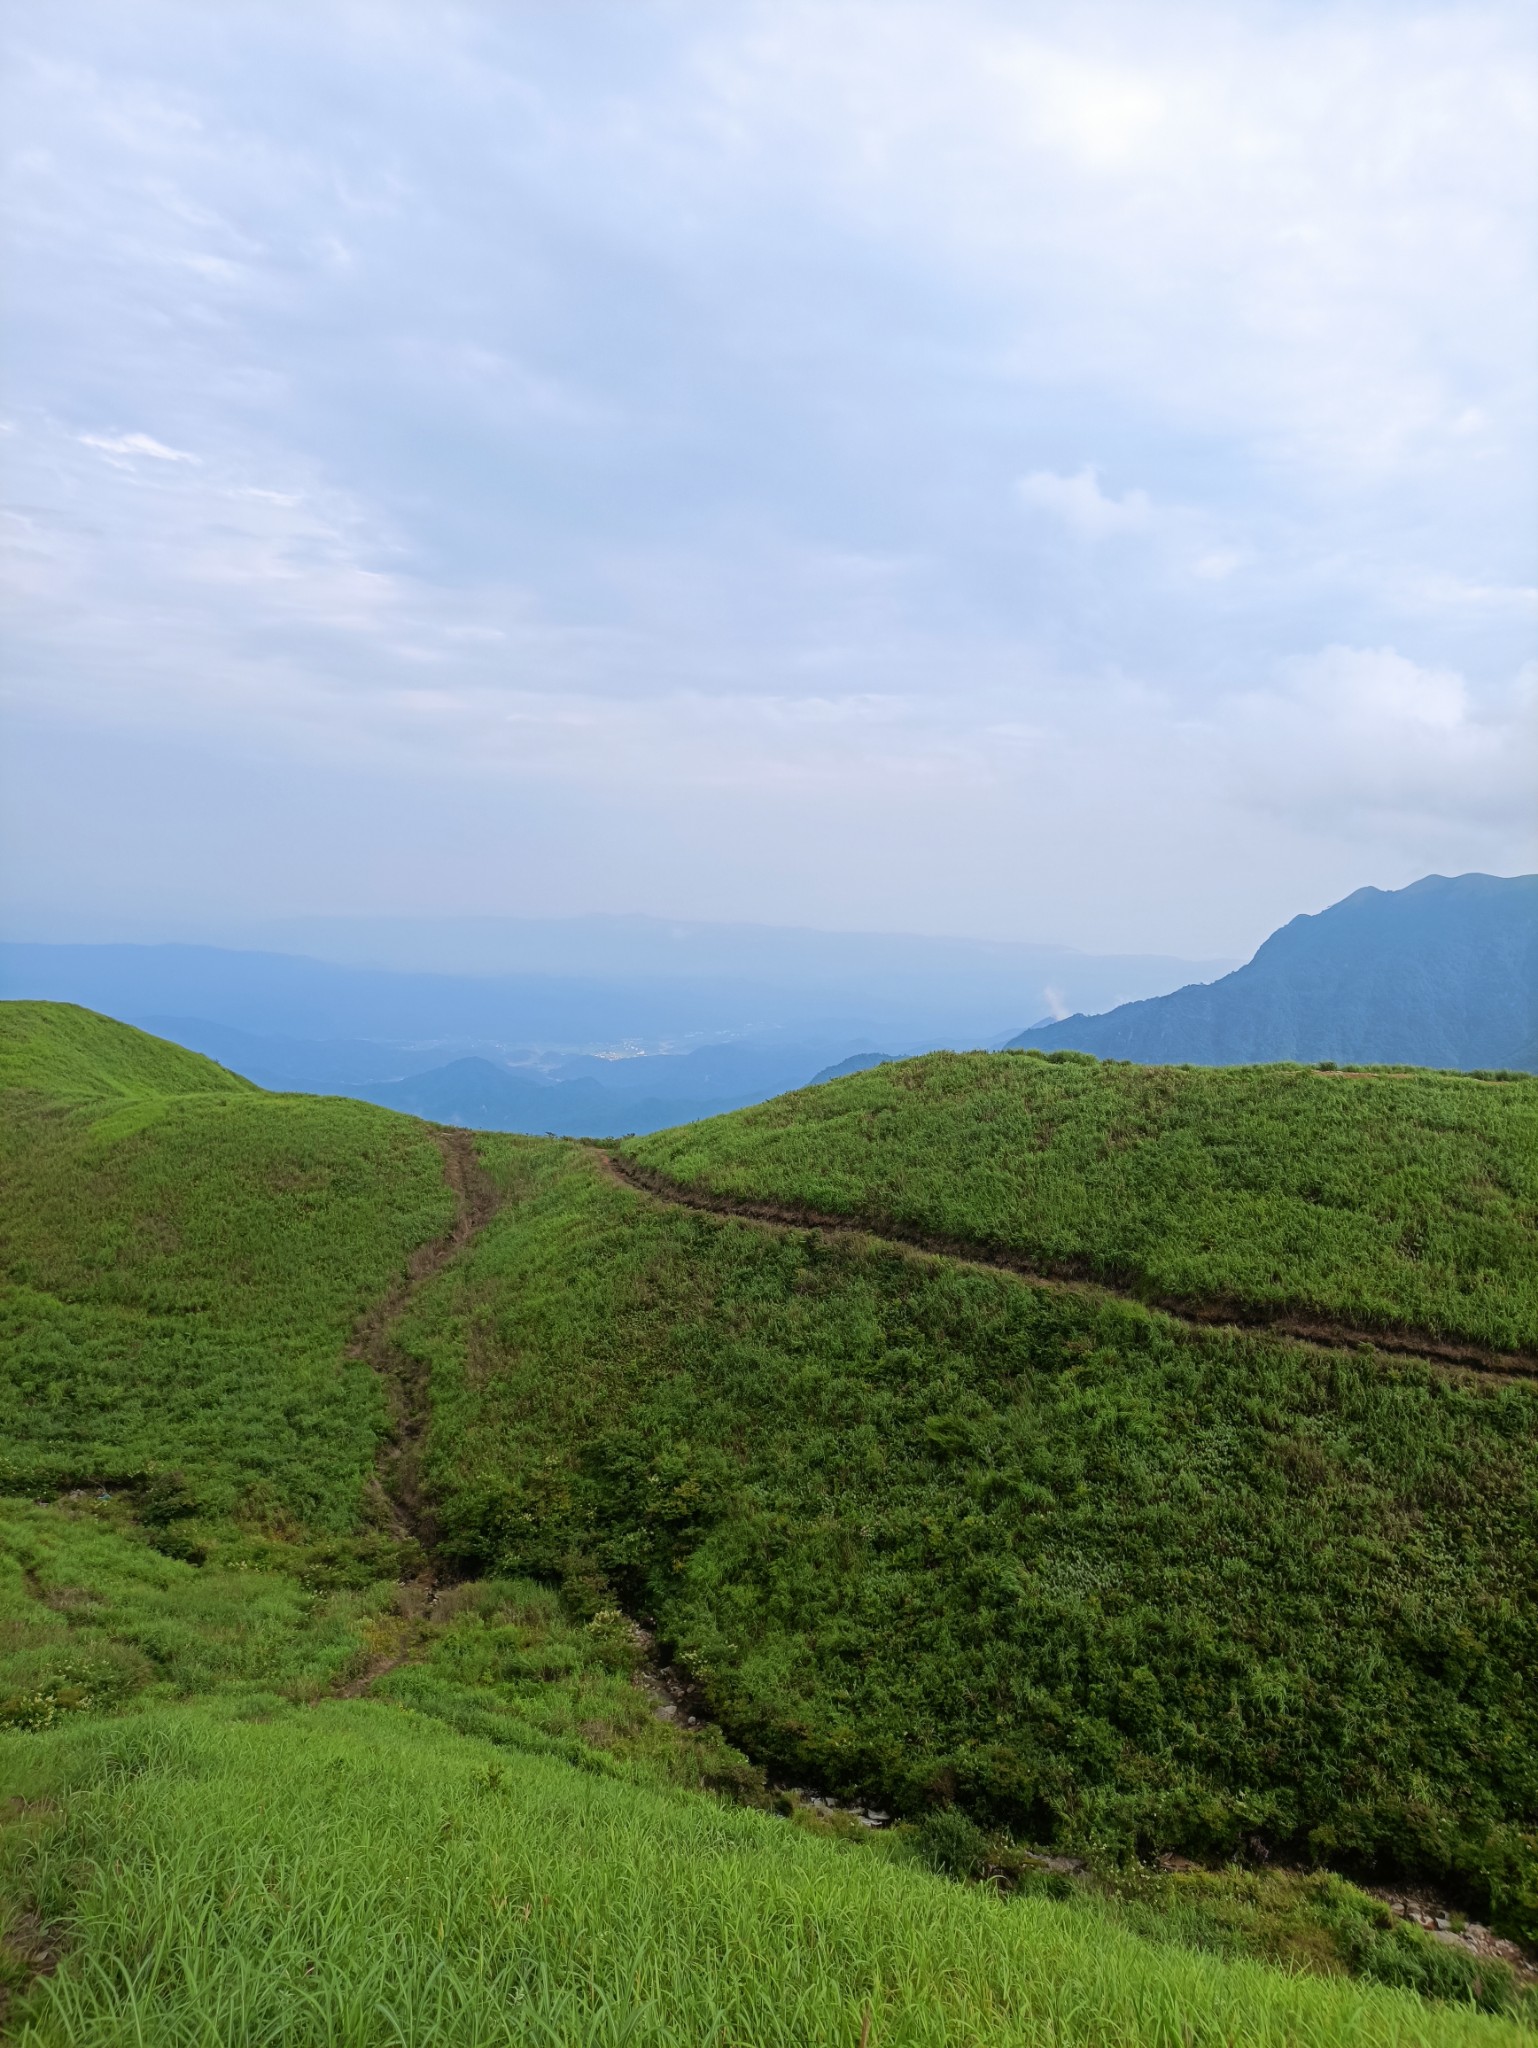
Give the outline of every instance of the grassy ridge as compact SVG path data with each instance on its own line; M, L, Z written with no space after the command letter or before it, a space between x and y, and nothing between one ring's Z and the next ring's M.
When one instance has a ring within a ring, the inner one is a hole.
M1538 1931L1538 1707L1531 1679L1538 1668L1538 1399L1526 1385L1454 1384L1429 1368L1319 1352L1265 1336L1190 1330L1138 1305L1043 1290L979 1268L671 1208L619 1186L571 1147L485 1139L512 1200L466 1258L421 1293L401 1333L432 1371L429 1471L448 1544L467 1561L502 1570L607 1574L675 1645L730 1733L782 1769L918 1811L954 1796L974 1812L1071 1843L1230 1852L1253 1838L1289 1855L1436 1875L1496 1904L1510 1925Z
M49 1916L78 1929L81 1948L21 2006L13 2038L28 2048L109 2048L128 2040L170 2048L233 2040L323 2041L347 2048L415 2042L650 2048L866 2042L877 2048L958 2042L1142 2048L1303 2048L1348 2040L1364 2048L1448 2048L1531 2039L1522 2030L1373 1987L1299 1978L1141 1942L1105 1917L1031 1899L1008 1901L802 1835L768 1818L507 1753L386 1707L358 1702L237 1720L197 1706L118 1723L76 1725L39 1746L0 1736L0 1769L37 1808L11 1839L12 1866Z
M438 1151L422 1126L361 1103L265 1095L203 1060L89 1013L48 1004L0 1004L0 1073L6 1088L0 1155L6 1194L0 1237L0 1411L8 1420L0 1451L0 1482L37 1491L98 1480L114 1486L159 1474L166 1520L203 1510L290 1518L331 1531L354 1528L385 1416L379 1385L366 1365L343 1354L357 1316L399 1276L412 1249L446 1229L454 1211Z
M1314 1315L1368 1328L1420 1330L1505 1350L1538 1352L1538 1079L1488 1080L1422 1072L1325 1073L1286 1065L1232 1070L1145 1068L1073 1056L936 1054L864 1073L624 1146L636 1160L685 1184L734 1198L793 1205L1012 1253L1047 1269L1084 1274L1168 1300Z
M254 1084L183 1048L74 1005L9 1000L0 1006L0 1084L15 1110L25 1096L51 1103L89 1101L99 1104L189 1094L257 1094Z

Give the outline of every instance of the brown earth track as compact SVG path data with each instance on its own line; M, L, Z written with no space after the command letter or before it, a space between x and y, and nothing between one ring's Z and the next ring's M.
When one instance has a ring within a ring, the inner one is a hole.
M1264 1331L1316 1347L1335 1350L1366 1348L1497 1378L1538 1378L1538 1354L1501 1352L1416 1330L1354 1326L1328 1319L1271 1311L1253 1304L1222 1298L1197 1302L1114 1285L1085 1266L1033 1262L1006 1249L919 1232L892 1223L833 1214L794 1204L748 1201L681 1184L620 1154L594 1147L602 1169L627 1187L674 1205L772 1227L805 1229L859 1236L921 1254L1007 1272L1033 1286L1068 1290L1090 1298L1123 1300L1160 1311L1190 1325Z
M428 1133L442 1154L445 1180L455 1198L456 1214L448 1231L418 1248L409 1256L404 1273L358 1322L346 1354L367 1363L379 1377L389 1400L392 1427L389 1439L381 1447L377 1483L392 1531L399 1540L417 1542L430 1556L437 1529L420 1489L420 1465L428 1417L427 1385L422 1367L393 1339L392 1328L415 1292L452 1260L497 1211L500 1192L474 1155L474 1132L434 1126Z

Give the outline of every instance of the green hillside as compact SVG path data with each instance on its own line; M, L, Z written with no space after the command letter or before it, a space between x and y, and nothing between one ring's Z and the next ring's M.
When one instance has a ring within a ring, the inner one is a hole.
M1040 1840L1221 1856L1257 1840L1269 1854L1437 1876L1538 1932L1538 1714L1531 1680L1538 1665L1538 1402L1530 1385L1182 1323L1139 1306L848 1236L779 1229L677 1208L618 1184L591 1152L486 1139L511 1199L467 1257L420 1294L401 1336L432 1370L430 1464L447 1547L469 1565L607 1577L660 1625L733 1738L786 1771L916 1813L946 1798Z
M1423 1879L1517 1932L1536 1934L1535 1396L1521 1381L1190 1324L1139 1304L860 1237L709 1215L629 1186L588 1146L483 1138L484 1185L451 1135L357 1103L263 1095L193 1056L76 1009L0 1004L0 2035L29 2043L705 2043L1475 2043L1530 2039L1520 1978L1504 1963L1412 1929L1328 1868ZM778 1779L880 1801L903 1822L876 1834L764 1783ZM1405 1178L1426 1190L1442 1156L1405 1138ZM730 1146L750 1118L653 1141ZM659 1715L658 1656L682 1668L682 1705ZM1073 1880L1032 1858L1051 1844L1085 1860Z
M0 1004L0 1068L7 1112L0 1120L0 1268L4 1289L0 1312L0 1479L33 1491L177 1472L181 1507L270 1512L333 1531L353 1528L373 1468L385 1403L372 1370L343 1351L360 1313L403 1275L410 1252L446 1229L454 1213L439 1150L423 1126L353 1101L267 1096L205 1060L78 1009L31 1003Z
M1318 1318L1369 1331L1402 1331L1538 1355L1538 1077L1488 1078L1407 1070L1325 1071L1285 1065L1231 1069L1137 1067L1075 1054L933 1055L859 1074L624 1147L636 1162L700 1193L859 1220L877 1231L934 1238L1017 1259L1042 1272L1083 1276L1196 1310Z
M6 1091L13 1115L21 1112L28 1095L45 1105L141 1100L183 1095L256 1093L250 1082L185 1049L76 1006L32 1001L9 1001L0 1006L0 1087Z
M1382 1988L1308 1979L1141 1939L1104 1915L958 1885L706 1799L621 1783L544 1758L519 1756L368 1702L340 1702L319 1713L286 1709L254 1719L183 1707L118 1728L79 1728L21 1761L27 1794L63 1807L35 1823L30 1851L60 1889L67 1859L81 1874L68 1903L90 1940L25 2008L14 2038L32 2048L184 2048L226 2042L583 2044L634 2048L875 2042L909 2048L1019 2048L1042 2041L1098 2048L1326 2048L1517 2048L1529 2031Z

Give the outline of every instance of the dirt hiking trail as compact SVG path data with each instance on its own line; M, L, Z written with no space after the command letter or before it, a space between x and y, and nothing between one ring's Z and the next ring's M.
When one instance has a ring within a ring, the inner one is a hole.
M1038 1263L1007 1249L910 1230L898 1224L818 1211L801 1205L739 1199L679 1183L625 1156L602 1148L593 1148L602 1171L632 1190L668 1204L775 1228L794 1228L857 1236L919 1254L1007 1272L1033 1286L1072 1292L1091 1299L1116 1299L1158 1310L1190 1326L1264 1331L1321 1349L1369 1349L1503 1379L1538 1378L1538 1354L1506 1353L1413 1329L1366 1327L1222 1297L1199 1301L1114 1285L1083 1264Z
M392 1533L401 1541L414 1540L430 1555L437 1535L433 1517L421 1494L420 1465L428 1417L428 1393L425 1370L392 1338L393 1327L416 1292L454 1258L495 1215L501 1199L497 1185L475 1157L475 1132L432 1127L428 1133L442 1155L445 1181L455 1199L455 1215L447 1233L418 1247L409 1257L404 1274L359 1320L346 1354L371 1366L385 1388L391 1416L391 1433L381 1446L377 1477Z

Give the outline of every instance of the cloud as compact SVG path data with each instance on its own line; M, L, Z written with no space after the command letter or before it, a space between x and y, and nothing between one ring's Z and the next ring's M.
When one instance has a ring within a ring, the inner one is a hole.
M1399 729L1447 734L1466 727L1470 718L1470 693L1464 676L1448 669L1422 667L1390 647L1372 649L1332 646L1313 656L1287 665L1293 700L1336 721L1381 736Z
M1525 665L1498 690L1477 701L1464 675L1450 668L1421 665L1391 647L1361 648L1337 644L1284 664L1272 687L1236 698L1225 727L1226 770L1270 810L1371 834L1381 818L1479 823L1487 835L1521 835L1530 828L1538 769L1538 737L1533 686L1538 665Z
M1538 401L1538 274L1530 239L1537 34L1518 0L1325 8L1025 0L731 0L705 11L623 0L572 10L378 1L355 10L73 4L14 16L6 449L15 598L5 667L13 718L38 735L28 795L54 820L25 852L40 871L69 831L83 746L202 747L206 763L261 761L263 801L286 817L317 777L370 776L381 878L410 857L441 897L588 875L589 904L696 913L729 882L764 915L973 927L1237 954L1298 902L1436 867L1533 863L1519 676L1533 649L1531 480ZM314 892L372 890L366 838L327 842L320 822L308 866ZM510 866L456 844L472 789L484 819L543 818ZM124 878L173 823L104 781ZM215 836L194 853L205 887L246 885Z
M1057 519L1078 537L1095 543L1116 534L1146 530L1154 516L1147 493L1133 489L1119 499L1102 492L1095 468L1087 466L1074 475L1059 475L1050 471L1036 471L1022 478L1017 486L1022 502Z
M199 459L190 453L170 447L146 434L138 432L114 437L82 433L76 437L82 445L101 451L111 456L144 456L158 461L180 463L196 463Z

